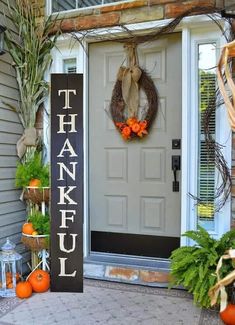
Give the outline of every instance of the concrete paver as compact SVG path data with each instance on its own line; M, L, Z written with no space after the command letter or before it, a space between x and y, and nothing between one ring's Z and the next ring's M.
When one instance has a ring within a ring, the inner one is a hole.
M29 299L25 300L12 310L0 318L0 324L31 325L48 325L57 324L80 325L92 325L96 324L109 325L133 325L137 324L148 325L215 325L220 324L216 314L211 315L208 323L201 310L193 305L192 298L187 292L176 290L172 290L157 288L151 288L117 283L89 280L85 282L84 293L54 293L48 292L41 294L35 294Z

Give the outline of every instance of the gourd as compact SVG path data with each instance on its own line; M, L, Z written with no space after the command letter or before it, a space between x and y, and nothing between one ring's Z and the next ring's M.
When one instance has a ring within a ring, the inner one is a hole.
M30 222L26 222L28 223L24 223L22 227L22 233L29 235L33 235L31 234L36 230L33 228L33 224Z
M49 289L50 285L50 277L49 273L43 270L38 269L38 270L33 271L28 278L28 280L32 287L34 292L36 292L40 293L45 292Z
M224 323L224 324L229 325L235 325L235 291L234 284L233 284L229 287L228 288L228 292L230 297L229 302L226 308L221 312L220 311L220 316Z
M31 179L29 183L29 187L40 187L41 185L41 180L36 178L32 178L34 179Z
M22 299L27 298L29 298L32 294L32 288L31 284L27 281L23 282L21 282L17 283L16 288L16 293L17 297Z

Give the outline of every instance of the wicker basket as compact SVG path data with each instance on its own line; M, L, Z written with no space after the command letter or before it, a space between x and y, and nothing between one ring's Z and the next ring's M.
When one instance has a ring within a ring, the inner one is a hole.
M50 199L50 188L46 187L39 188L37 187L26 187L24 193L24 198L25 200L29 200L34 203L36 204L40 204L43 202L48 203Z
M22 233L22 237L21 240L24 245L33 251L39 251L43 249L48 249L49 247L49 235L39 235L33 236Z

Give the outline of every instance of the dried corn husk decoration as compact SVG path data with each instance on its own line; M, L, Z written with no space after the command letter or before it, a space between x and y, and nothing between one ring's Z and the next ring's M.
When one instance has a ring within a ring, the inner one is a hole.
M233 131L235 131L235 86L233 81L232 78L229 65L229 61L230 59L235 57L235 41L232 41L224 46L221 55L218 65L217 75L218 77L218 82L219 88L224 100L228 115L229 122ZM232 98L232 100L229 98L228 91L225 86L225 81L228 81L227 82L228 87L231 92ZM223 78L223 74L224 72L224 76ZM225 76L225 80L224 79Z
M141 70L138 65L138 62L136 50L136 44L128 44L124 46L127 50L128 66L126 67L120 67L117 78L118 80L122 81L122 96L125 103L127 107L128 113L128 117L138 117L139 99L139 86L138 82L141 76Z
M209 291L209 295L211 300L211 304L212 306L216 304L218 299L219 293L220 295L220 312L221 312L226 309L227 305L227 293L225 287L231 283L235 280L235 269L222 279L220 277L219 272L222 266L223 260L231 259L235 260L235 249L230 249L226 255L221 256L216 269L217 282Z

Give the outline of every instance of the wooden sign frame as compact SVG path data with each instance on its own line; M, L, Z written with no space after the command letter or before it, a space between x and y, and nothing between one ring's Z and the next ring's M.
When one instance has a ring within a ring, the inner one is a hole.
M51 259L51 292L83 292L83 74L52 74L51 77L51 239L50 251Z

